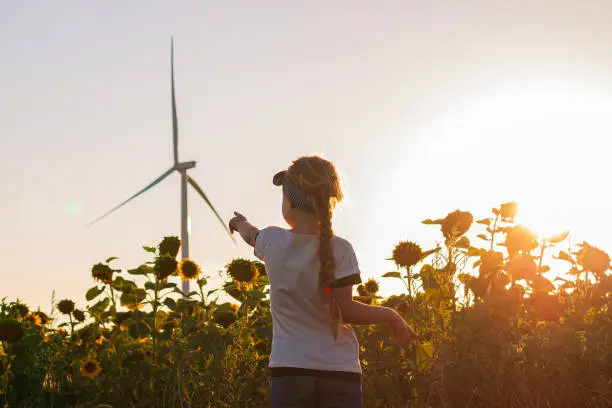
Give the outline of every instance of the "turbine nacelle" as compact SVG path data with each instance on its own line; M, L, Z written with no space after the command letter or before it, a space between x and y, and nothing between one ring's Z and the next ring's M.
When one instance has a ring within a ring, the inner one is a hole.
M196 166L196 162L194 161L190 161L186 162L178 163L175 168L180 171L183 170L187 170L195 167Z

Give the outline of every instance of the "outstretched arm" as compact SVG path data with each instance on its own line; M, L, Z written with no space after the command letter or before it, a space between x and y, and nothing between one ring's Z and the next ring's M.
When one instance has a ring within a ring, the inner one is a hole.
M241 214L237 212L234 212L234 217L230 220L229 224L229 228L231 232L237 231L245 242L249 245L253 247L255 246L255 240L259 229L254 226L248 222L246 218Z
M414 338L418 335L409 327L401 315L393 309L386 307L367 305L353 300L352 291L352 286L334 289L334 294L342 312L343 321L350 324L364 325L388 323L391 327L399 339L406 340Z

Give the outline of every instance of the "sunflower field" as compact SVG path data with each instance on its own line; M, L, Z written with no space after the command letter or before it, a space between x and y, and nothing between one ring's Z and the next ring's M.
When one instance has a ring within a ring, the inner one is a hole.
M442 218L422 221L441 231L440 244L434 248L424 248L412 241L399 242L391 252L397 270L385 274L382 279L395 279L406 289L400 296L380 297L378 281L369 280L357 287L356 300L398 309L420 336L414 344L396 344L386 326L355 326L361 345L364 407L612 407L612 279L609 254L586 242L570 246L567 233L545 238L537 237L524 226L515 224L516 203L503 203L487 217L476 220L470 212L454 211ZM80 309L71 299L58 300L50 314L4 298L0 303L0 407L268 407L269 380L267 366L272 334L266 267L258 261L235 259L225 266L225 284L211 288L195 261L177 258L181 244L177 237L166 237L155 247L145 247L151 261L126 271L115 267L114 257L93 265L90 272L95 284L75 303L88 305ZM193 292L185 293L169 277L192 281ZM223 292L231 302L221 302L218 295Z

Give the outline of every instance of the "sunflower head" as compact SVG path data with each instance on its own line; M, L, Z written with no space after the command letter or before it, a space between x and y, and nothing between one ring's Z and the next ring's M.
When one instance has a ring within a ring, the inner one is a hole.
M226 267L228 273L235 281L240 282L250 282L257 278L259 274L259 271L254 263L246 259L238 258L229 263Z
M377 281L373 279L368 279L363 286L368 295L375 295L379 290L379 285Z
M610 257L607 253L600 249L590 245L585 242L581 244L581 248L578 253L577 261L584 269L597 275L604 275L606 270L610 269Z
M408 241L404 241L399 243L394 249L393 254L393 259L396 264L402 267L409 268L414 265L418 263L421 259L422 255L422 251L421 247L417 244L413 242Z
M164 238L158 247L160 256L167 256L175 259L177 255L181 246L181 241L178 237L174 236L170 236Z
M32 324L40 326L41 324L41 320L39 316L35 313L30 313L23 319L30 322L32 323Z
M187 281L192 279L196 279L201 273L201 269L199 265L188 258L184 258L179 262L178 267L178 273L180 277L181 277L183 281Z
M113 270L107 265L102 263L98 263L92 267L91 271L93 279L98 281L104 284L110 284L113 279Z
M537 237L535 234L525 227L521 225L517 225L508 230L506 234L506 240L505 244L508 250L509 255L512 256L522 253L523 254L528 254L538 246Z
M85 314L82 310L78 309L76 309L73 311L73 315L76 321L79 322L84 322L86 318Z
M13 319L4 319L0 321L0 340L10 342L15 342L19 341L23 337L24 333L23 329L18 321Z
M82 363L80 370L83 376L84 376L91 379L95 378L99 375L102 370L102 368L99 363L93 360L87 360Z
M471 213L458 210L450 213L442 220L441 230L444 236L448 240L453 240L458 238L464 235L470 228L472 224L473 220L473 216Z
M36 311L38 312L31 313L27 316L33 316L27 319L31 321L35 324L40 326L44 326L49 323L49 317L44 313L40 311Z
M25 304L19 303L15 303L13 306L13 311L17 313L19 316L23 318L27 316L29 312L29 308Z
M501 204L499 213L502 218L503 221L510 222L514 222L514 217L515 219L518 209L518 204L515 202L509 202Z
M154 273L158 280L162 281L167 279L167 278L175 273L177 269L178 263L175 258L165 256L161 256L156 258L154 268Z
M57 309L63 314L67 315L71 314L74 310L75 309L75 305L73 301L68 299L65 299L60 301L57 305Z

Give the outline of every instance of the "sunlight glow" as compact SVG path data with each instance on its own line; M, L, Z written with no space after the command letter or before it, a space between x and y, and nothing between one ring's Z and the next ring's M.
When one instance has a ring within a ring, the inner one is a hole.
M391 192L397 201L378 203L376 210L378 214L393 213L398 202L407 203L406 218L414 218L416 213L423 218L440 217L457 208L472 211L477 219L490 215L491 208L507 201L518 201L519 210L516 222L526 226L540 237L547 237L570 229L572 244L587 240L607 249L612 243L599 226L607 213L608 191L607 183L601 181L607 175L612 129L612 96L555 84L544 84L536 86L513 85L487 92L441 117L433 118L431 123L420 131L418 144L411 138L407 138L405 149L413 159L406 160L397 171L395 185L406 186L406 181L425 173L428 183L421 182L418 200L414 200L413 190L398 187ZM439 239L439 230L431 229L432 239ZM401 282L395 282L392 291L401 291ZM418 168L416 162L421 166L428 161L428 168ZM568 248L568 242L563 242L558 248ZM397 240L405 238L393 231ZM412 236L417 241L421 236Z

